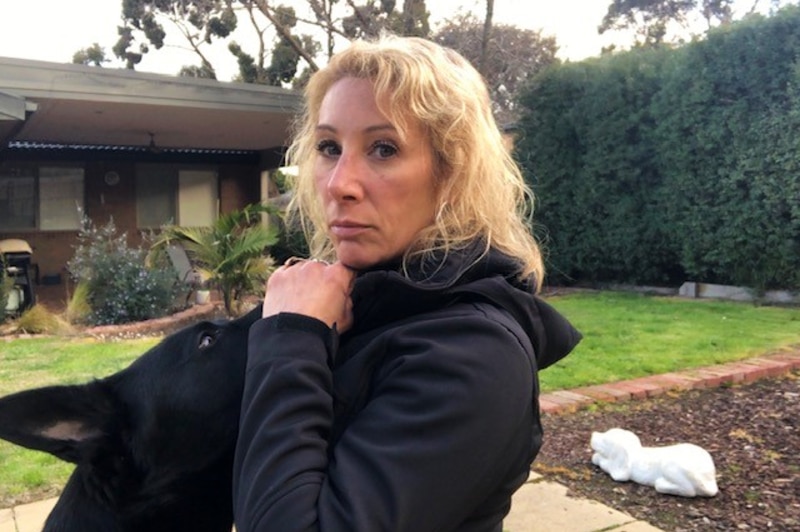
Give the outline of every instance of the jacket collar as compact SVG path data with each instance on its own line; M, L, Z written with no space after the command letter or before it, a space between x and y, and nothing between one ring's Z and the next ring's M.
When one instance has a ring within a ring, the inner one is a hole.
M523 281L519 279L520 263L495 249L486 250L482 243L476 243L464 249L451 252L442 260L408 265L408 277L401 274L399 263L387 264L359 273L352 293L355 328L354 333L370 330L391 322L459 301L487 301L505 310L520 324L530 337L536 353L538 368L543 368L566 356L581 339L580 333L552 307L533 294L535 284L533 280Z

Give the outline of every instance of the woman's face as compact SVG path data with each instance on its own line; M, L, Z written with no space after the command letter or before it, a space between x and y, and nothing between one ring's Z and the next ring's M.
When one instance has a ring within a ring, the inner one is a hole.
M436 210L436 201L432 147L420 124L410 120L405 141L401 140L399 132L386 116L379 111L371 81L348 77L335 82L327 92L321 104L316 133L317 152L314 167L315 183L326 212L328 231L340 262L355 269L363 269L401 256L420 230L432 223Z

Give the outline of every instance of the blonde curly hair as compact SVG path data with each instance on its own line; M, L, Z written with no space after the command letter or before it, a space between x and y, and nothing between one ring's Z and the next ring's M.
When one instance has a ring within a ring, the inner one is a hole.
M545 274L540 249L530 231L533 195L525 183L520 170L504 144L502 135L492 115L489 94L482 76L457 52L420 38L385 35L374 41L357 41L333 57L327 65L312 76L305 89L305 107L296 124L296 134L288 152L288 163L299 168L293 182L294 196L289 206L290 219L298 219L307 237L312 256L329 260L335 257L333 246L328 236L324 210L315 186L313 167L316 155L315 131L323 98L334 83L348 76L372 81L380 110L403 135L408 129L409 121L416 121L427 134L433 148L439 209L433 223L421 231L402 259L405 266L411 258L427 258L461 248L477 240L519 260L521 278L534 278L537 290Z

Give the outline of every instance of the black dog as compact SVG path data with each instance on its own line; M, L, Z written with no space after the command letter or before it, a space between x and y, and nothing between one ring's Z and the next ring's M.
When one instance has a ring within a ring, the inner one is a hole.
M232 466L246 361L248 328L260 315L260 306L241 318L227 322L201 322L170 335L123 370L105 378L82 385L46 387L17 393L0 399L0 438L22 446L50 453L77 465L45 525L44 532L230 532L232 525Z

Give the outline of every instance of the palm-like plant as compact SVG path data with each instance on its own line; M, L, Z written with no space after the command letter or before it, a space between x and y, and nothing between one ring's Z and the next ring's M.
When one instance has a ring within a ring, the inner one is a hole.
M261 225L261 213L277 214L277 210L272 206L260 204L252 204L222 215L209 227L193 227L165 226L151 248L151 255L161 253L170 245L177 243L184 247L199 275L207 285L220 290L226 313L233 315L238 314L242 296L260 293L264 283L274 268L274 261L266 250L278 241L279 231L276 224Z

